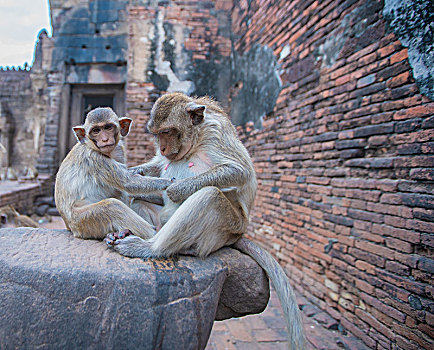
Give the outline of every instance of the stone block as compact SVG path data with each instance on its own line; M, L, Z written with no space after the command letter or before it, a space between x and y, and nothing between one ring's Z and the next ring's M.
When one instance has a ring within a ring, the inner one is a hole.
M221 319L262 311L266 307L269 296L268 281L263 271L251 258L227 247L205 259L183 256L178 258L147 260L126 258L109 249L101 241L76 239L66 230L20 229L0 229L0 243L3 249L0 254L2 297L0 301L0 348L82 348L203 349L207 342L216 314Z
M108 11L119 10L125 10L127 2L126 1L106 0L102 0L100 1L93 1L89 3L89 7L92 12Z
M118 20L119 19L118 12L116 11L104 10L106 11L98 11L94 17L94 22L96 23L113 22Z
M82 34L94 34L95 32L95 25L91 23L88 19L72 19L70 20L65 22L60 29L60 33L63 34L75 34L73 35Z
M70 17L76 19L74 18L79 18L88 20L88 19L90 15L90 11L89 13L88 9L81 7L78 8L73 10L70 16Z

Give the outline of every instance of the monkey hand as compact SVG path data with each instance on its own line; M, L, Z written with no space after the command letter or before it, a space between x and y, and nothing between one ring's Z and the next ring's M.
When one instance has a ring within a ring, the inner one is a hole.
M145 176L140 176L140 181L147 181L146 190L150 192L157 191L161 191L166 189L170 186L171 186L173 182L170 179L153 177ZM139 176L141 175L133 175L133 177Z
M153 181L156 181L156 187L158 187L157 190L165 190L173 184L173 181L170 179L162 178L158 178Z
M191 187L186 181L178 180L179 181L174 181L166 190L169 199L175 203L178 203L183 201L190 196Z
M138 166L134 167L128 168L128 172L133 175L144 175L143 170L141 166Z

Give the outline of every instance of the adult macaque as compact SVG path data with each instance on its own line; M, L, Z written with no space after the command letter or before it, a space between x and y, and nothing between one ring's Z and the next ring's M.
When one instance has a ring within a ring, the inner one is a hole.
M151 162L131 169L134 173L177 179L164 193L164 206L158 218L163 226L155 236L147 240L131 235L122 239L108 237L105 241L117 251L125 256L147 258L166 257L187 251L199 256L204 257L224 246L231 245L254 258L266 271L278 294L283 307L288 327L290 349L302 349L305 345L301 321L294 293L283 270L271 255L250 241L240 237L246 232L249 220L249 213L254 201L257 185L254 167L246 149L239 140L234 127L225 113L216 102L207 97L191 98L181 93L170 93L159 98L153 107L147 129L155 136L157 154Z
M109 108L97 108L88 113L84 125L72 128L79 142L73 147L60 166L56 179L55 188L55 196L56 206L68 229L72 231L75 237L102 239L109 233L129 229L134 234L143 238L151 238L155 232L154 227L136 213L128 206L129 200L128 194L133 195L143 195L153 191L164 190L171 184L170 180L133 175L129 173L124 163L125 157L121 138L128 134L132 120L128 118L120 118Z

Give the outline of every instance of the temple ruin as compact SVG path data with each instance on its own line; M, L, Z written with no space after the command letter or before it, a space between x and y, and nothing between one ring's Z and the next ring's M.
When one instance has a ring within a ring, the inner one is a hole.
M151 135L146 134L145 126L152 104L163 92L182 91L191 95L210 95L219 100L230 115L255 164L259 186L249 232L250 237L272 252L286 270L298 292L338 322L341 328L355 335L371 349L432 349L434 333L433 237L434 227L434 92L433 5L427 0L323 1L305 0L183 0L50 0L52 36L43 31L39 34L32 68L0 68L0 149L2 177L26 178L36 168L43 184L27 191L25 196L9 193L0 195L1 205L12 204L29 213L40 197L48 210L54 176L61 162L76 141L70 128L81 123L87 111L98 106L110 106L120 115L134 119L131 135L127 138L128 165L135 165L150 159L154 152Z

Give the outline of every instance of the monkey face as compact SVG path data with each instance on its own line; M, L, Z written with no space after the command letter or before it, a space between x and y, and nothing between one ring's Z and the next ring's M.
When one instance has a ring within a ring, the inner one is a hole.
M104 154L109 155L113 151L117 144L118 140L118 135L117 126L112 123L99 123L101 124L96 124L90 129L88 137L94 144L99 151Z
M204 117L205 106L197 104L189 97L181 93L171 93L162 96L157 100L152 109L150 119L147 126L148 130L155 136L156 144L161 154L171 161L181 160L190 150L201 127Z
M184 130L180 130L174 127L170 128L166 128L154 133L155 141L161 155L162 155L171 161L177 161L182 159L188 152L191 148L192 145L189 131Z
M121 136L126 136L129 132L130 126L133 121L129 118L119 118L111 108L105 107L103 108L97 108L88 113L86 120L84 125L73 127L73 130L79 142L83 144L87 144L92 148L110 157L111 152L115 149ZM92 142L87 142L88 139Z
M181 141L181 135L178 130L174 128L166 129L159 132L156 136L158 140L158 143L161 154L170 160L175 159L182 145L180 141Z

